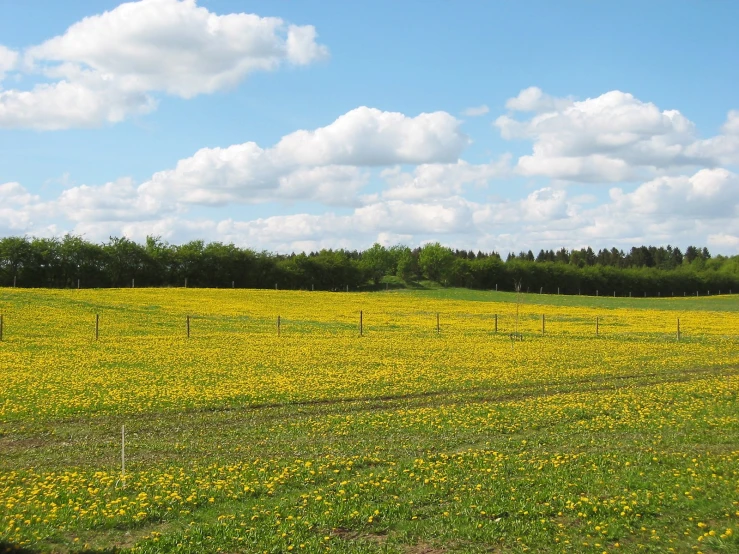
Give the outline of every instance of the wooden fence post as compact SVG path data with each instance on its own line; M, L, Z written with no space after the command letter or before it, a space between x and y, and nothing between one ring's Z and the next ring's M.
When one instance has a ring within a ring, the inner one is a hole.
M440 316L438 311L436 314L437 332L437 334L440 334Z
M363 336L363 312L361 309L360 312L359 325L360 337Z
M599 318L600 317L596 316L596 336L600 335L599 334Z
M122 425L121 438L122 439L121 444L121 476L122 488L125 488L125 425Z
M680 320L681 319L677 318L677 341L680 341L681 337L680 324Z
M189 339L190 335L190 315L187 315L186 320L186 326L187 336Z
M495 314L494 318L495 322L495 333L499 332L498 331L498 314Z
M135 279L132 278L132 284L131 288L135 288Z
M99 338L99 314L96 314L95 327L95 339L98 340Z
M542 314L541 323L541 331L543 335L545 332L545 316L546 315Z

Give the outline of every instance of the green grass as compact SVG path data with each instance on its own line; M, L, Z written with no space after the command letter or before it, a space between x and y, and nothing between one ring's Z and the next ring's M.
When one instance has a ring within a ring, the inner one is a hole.
M660 335L611 336L600 341L596 358L615 365L610 371L583 372L576 379L564 373L543 378L524 366L551 340L561 344L562 355L589 351L593 335L538 337L502 350L504 356L523 360L517 381L494 379L500 361L479 356L479 369L492 377L471 383L426 382L420 389L349 399L327 397L256 404L238 402L137 412L109 410L24 420L11 418L0 420L0 553L7 552L305 552L414 554L531 552L546 553L680 552L739 553L739 370L735 357L701 365L663 364L648 353L673 338ZM9 493L11 483L28 483L23 495L30 496L49 479L71 473L83 475L84 486L61 496L95 501L91 488L103 488L100 502L113 502L143 493L156 494L150 476L182 475L172 487L186 496L192 486L199 493L193 504L154 504L142 520L120 519L91 523L69 507L59 524L44 523L45 511L23 514L19 535L2 520L22 498ZM525 304L615 308L737 312L736 296L673 300L524 295ZM156 333L167 317L167 306L87 302L75 306L107 315L134 314L141 325L125 339ZM513 303L515 294L455 289L384 291L413 298ZM212 314L197 321L193 328L226 335L254 323L249 317ZM736 351L736 337L690 336L680 346L692 353ZM326 327L325 323L284 320L297 336L274 356L308 345L311 333ZM97 472L120 475L121 425L127 428L127 486L101 486ZM31 356L49 346L40 341L45 329L32 327L37 335L5 343ZM475 349L469 336L457 335L434 351L442 369L445 349ZM650 346L624 364L609 347L614 343ZM369 348L353 335L345 348L368 357L363 370L372 371ZM103 342L94 347L107 352L111 371L125 371L125 363ZM62 312L76 301L52 296L43 299L45 308ZM331 324L331 332L348 334L348 324ZM21 535L30 543L18 548L10 540ZM31 296L17 296L16 314ZM407 345L395 344L399 360ZM720 339L723 348L711 350Z
M705 296L693 297L630 297L556 295L548 294L522 293L520 296L522 304L601 308L608 309L622 308L631 309L670 310L713 311L722 311L735 312L739 311L739 294ZM447 288L437 287L393 291L397 294L411 294L426 298L482 302L516 302L516 292L481 291L463 288Z

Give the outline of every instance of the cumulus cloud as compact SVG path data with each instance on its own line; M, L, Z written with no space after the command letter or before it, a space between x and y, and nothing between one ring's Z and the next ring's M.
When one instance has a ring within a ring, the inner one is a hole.
M612 189L610 193L615 209L625 214L653 214L673 218L680 216L718 218L737 215L737 205L739 205L739 176L725 169L703 169L691 176L661 177L643 184L631 193L625 193L619 188Z
M521 90L518 96L508 99L506 103L506 108L513 111L532 112L538 112L558 110L564 109L573 103L571 99L567 98L559 98L553 97L545 93L538 87L534 86Z
M85 18L69 27L65 33L25 50L23 67L28 71L39 72L54 81L27 91L12 90L0 97L0 127L27 127L45 129L95 125L119 121L129 115L150 112L156 105L152 93L161 92L185 98L231 88L255 71L272 71L285 64L306 65L328 57L328 48L316 42L317 34L313 26L288 25L282 19L243 13L219 15L197 5L195 0L142 0L123 4L110 11ZM17 57L12 51L0 48L0 73L15 66ZM81 108L90 105L88 112ZM50 117L55 123L46 123Z
M456 161L461 152L469 143L469 138L460 131L460 121L445 112L423 113L415 117L409 117L399 112L388 112L366 107L359 107L343 115L331 124L313 131L297 131L282 138L273 150L275 158L294 163L324 165L330 163L370 166L396 163L417 164L431 161L442 162Z
M191 157L179 161L174 169L159 172L139 188L142 194L162 199L173 198L184 204L220 205L231 202L254 203L270 200L314 200L330 205L349 205L357 203L357 193L369 177L362 167L439 162L456 159L469 140L459 129L460 122L444 111L410 117L403 114L362 107L346 113L329 125L312 131L300 130L285 136L272 148L264 149L252 142L221 148L203 148Z
M0 44L0 81L2 81L6 73L15 69L17 62L19 56L17 52L10 49Z
M404 171L399 167L394 167L382 171L381 176L389 186L380 196L387 199L410 200L423 200L448 197L462 194L465 185L472 184L479 186L484 186L492 179L504 177L510 173L510 155L504 155L499 160L484 164L471 164L463 160L450 164L423 164L418 166L411 172Z
M156 101L151 97L143 93L127 92L109 86L104 82L92 83L88 82L73 82L61 81L51 84L39 84L29 91L12 90L0 91L0 127L17 128L29 128L41 130L55 130L73 127L94 127L103 122L117 123L132 115L149 113L156 108Z
M37 229L36 224L37 218L53 216L53 211L41 200L39 196L31 193L19 183L15 182L0 184L0 236L22 234L28 231Z
M483 105L475 107L470 107L462 111L462 115L470 117L478 117L486 114L490 111L488 106L483 104Z
M611 91L595 98L574 102L549 102L542 104L533 101L527 104L521 100L521 96L511 100L514 106L534 108L539 112L528 120L520 121L509 115L500 116L495 123L505 139L527 139L533 141L533 153L519 158L517 168L521 174L584 182L614 182L640 179L657 172L694 166L714 166L720 162L716 148L705 147L699 150L694 124L677 110L661 110L652 103L642 102L630 94L617 91ZM734 128L732 119L726 128Z
M470 139L460 131L461 122L444 111L413 116L362 107L350 111L324 127L290 133L269 148L250 142L222 148L204 148L140 184L124 178L99 186L82 185L68 188L55 200L43 201L17 183L0 184L0 233L32 232L36 235L72 231L97 241L121 234L140 240L151 233L178 242L200 238L287 252L331 247L364 248L377 241L389 245L399 241L415 245L431 240L443 240L458 247L507 250L591 246L595 248L641 244L708 244L724 252L736 252L739 233L739 176L718 163L732 156L733 140L739 139L737 112L730 112L719 136L697 140L693 124L676 111L665 111L619 92L536 113L527 120L498 120L509 136L533 140L535 152L512 163L509 155L478 165L459 158ZM516 190L522 179L507 184L504 198L475 202L464 197L469 187L487 187L492 179L515 177L514 172L583 181L624 181L648 174L636 184L615 185L602 201L582 187L574 194L561 183L528 181L523 192ZM280 205L279 214L242 220L204 207L232 206L257 203ZM315 202L327 207L317 212Z

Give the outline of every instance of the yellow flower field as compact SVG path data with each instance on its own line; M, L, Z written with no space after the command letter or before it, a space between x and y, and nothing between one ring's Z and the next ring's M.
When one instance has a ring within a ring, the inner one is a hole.
M0 543L58 551L115 547L144 551L345 552L484 551L493 543L502 550L552 552L690 551L727 552L736 547L739 516L739 311L716 297L716 309L692 309L693 299L665 299L647 304L610 298L591 299L587 305L546 304L539 296L490 293L488 302L402 292L360 294L277 291L164 289L54 291L4 289L0 294L4 333L0 348L0 487ZM127 428L127 470L121 474L121 425Z

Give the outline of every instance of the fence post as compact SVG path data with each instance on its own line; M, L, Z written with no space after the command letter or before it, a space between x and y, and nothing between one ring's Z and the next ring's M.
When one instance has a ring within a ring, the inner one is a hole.
M596 297L599 296L599 292L600 291L596 290Z
M498 290L498 285L496 282L495 289L497 293Z
M557 291L557 295L561 294L560 293L560 289L558 286Z
M131 288L135 288L135 279L132 278L132 284Z
M360 337L363 336L363 312L361 309L360 312L359 325Z
M77 288L79 291L80 287L80 279L77 279Z
M600 335L599 334L599 318L600 317L596 316L596 336Z
M439 312L437 312L436 315L437 330L437 334L440 334L440 319Z
M125 425L122 425L121 440L122 438L121 447L121 476L122 488L125 488Z
M186 326L187 336L189 339L190 335L190 315L187 315L186 320Z
M680 324L680 320L681 319L677 318L677 341L680 341L681 337Z
M281 330L281 319L279 315L277 317L277 332L278 336L280 336Z
M349 290L349 285L346 285L346 291L348 294Z
M543 292L543 287L540 287L540 294L544 293Z
M541 318L542 328L542 334L546 333L545 332L545 316L546 315L542 314L542 320Z
M232 289L236 288L235 287L235 282L236 281L232 280Z
M499 332L498 331L498 314L495 314L494 318L495 324L495 333Z
M13 281L13 288L17 287L16 286L17 275L16 277L14 274Z
M95 327L95 339L98 340L99 338L99 314L96 314Z

